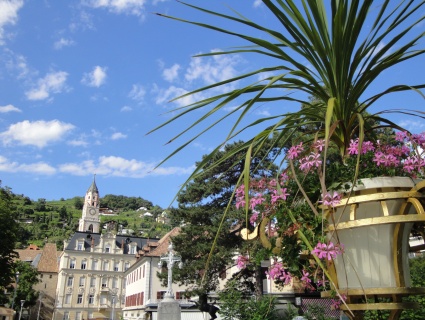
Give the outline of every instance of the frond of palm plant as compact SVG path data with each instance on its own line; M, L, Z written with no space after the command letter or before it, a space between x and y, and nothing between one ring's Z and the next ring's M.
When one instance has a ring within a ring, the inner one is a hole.
M273 73L263 81L254 81L250 84L219 95L215 95L178 109L178 114L151 131L155 131L195 111L206 110L201 117L168 142L173 141L197 126L201 126L229 104L237 104L236 108L215 120L168 156L164 161L173 156L206 131L214 129L220 122L232 116L236 116L223 145L248 129L258 128L257 132L239 148L256 152L273 133L276 143L289 139L291 131L308 124L323 123L322 130L317 134L336 145L342 158L346 155L347 148L353 136L359 137L361 142L368 129L364 124L373 123L399 129L397 125L384 117L384 113L397 112L423 117L423 112L408 110L386 110L375 113L367 112L378 99L393 93L411 90L420 94L425 84L397 84L366 96L371 86L383 72L403 62L424 54L425 49L416 49L416 45L425 36L423 32L416 33L420 28L415 28L425 17L422 13L425 1L401 1L396 4L392 1L354 0L262 0L270 14L280 23L279 28L270 29L238 14L228 15L198 7L187 3L182 4L201 12L218 17L223 25L227 22L236 22L254 31L263 33L261 38L235 32L213 25L160 14L159 15L243 39L248 43L246 47L200 55L204 56L252 53L277 62L275 67L263 68L194 90L177 99L243 80L258 79L259 75ZM260 104L286 102L298 102L303 107L296 111L257 119L248 125L242 124L250 110ZM306 98L298 98L288 92L302 92L307 97L315 97L314 104ZM198 171L210 159L199 162ZM217 146L211 156L222 147Z

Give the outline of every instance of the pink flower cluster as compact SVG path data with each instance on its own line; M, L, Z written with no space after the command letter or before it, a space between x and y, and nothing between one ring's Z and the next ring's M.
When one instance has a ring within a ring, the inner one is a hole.
M331 309L337 310L339 309L342 302L343 301L340 299L332 299ZM346 301L347 297L346 295L342 294L341 297L343 300L344 301Z
M237 267L240 269L242 269L246 268L246 267L249 262L249 257L247 256L238 256L236 260Z
M320 201L318 201L324 205L334 207L339 204L340 204L342 196L342 195L337 192L333 191L334 192L328 192L324 195L322 195L322 200Z
M382 144L379 140L375 146L372 142L368 141L363 142L361 153L365 154L368 152L374 152L374 156L373 160L378 166L391 167L401 167L404 171L409 173L422 172L423 168L425 165L425 161L420 153L422 152L425 147L425 133L409 135L407 132L397 132L395 136L395 140L403 144L396 146ZM349 156L358 154L359 140L352 140L348 149Z
M250 218L250 222L253 226L257 222L260 212L262 213L262 217L266 216L273 206L277 204L280 201L285 201L289 195L286 188L278 188L277 185L285 183L285 182L288 177L286 174L282 174L279 178L279 182L274 179L270 179L264 178L251 181L249 187L250 198L249 201L249 207L253 213ZM241 185L235 190L236 204L236 209L240 209L245 207L245 186Z
M269 271L265 271L268 278L276 281L278 280L281 281L286 285L290 283L292 279L292 275L289 272L285 271L285 269L282 263L280 262L276 262L270 267Z
M343 244L334 244L333 242L329 242L329 244L318 242L316 246L312 251L312 254L316 255L319 259L323 259L324 258L328 260L330 260L335 259L337 255L342 254L344 250L344 248Z

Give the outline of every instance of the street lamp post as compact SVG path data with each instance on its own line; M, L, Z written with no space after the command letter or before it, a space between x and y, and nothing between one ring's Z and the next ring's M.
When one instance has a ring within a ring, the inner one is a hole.
M21 320L22 313L22 309L25 302L25 300L20 300L21 304L20 312L19 316L19 320Z
M40 292L39 297L39 305L37 317L37 320L39 320L40 314L41 305L42 305L43 292Z
M18 270L16 273L16 284L14 289L14 293L12 303L11 309L14 309L14 304L16 297L16 293L19 281L19 276L20 274Z
M111 320L114 320L115 312L115 302L116 294L112 294L112 313Z
M174 295L172 289L172 270L174 263L179 262L179 267L181 267L182 266L181 257L177 256L174 251L171 241L168 247L168 254L164 256L160 257L160 260L158 264L158 268L161 268L162 264L162 262L166 262L167 264L168 269L168 273L167 290L164 296L164 298L169 299L174 299Z

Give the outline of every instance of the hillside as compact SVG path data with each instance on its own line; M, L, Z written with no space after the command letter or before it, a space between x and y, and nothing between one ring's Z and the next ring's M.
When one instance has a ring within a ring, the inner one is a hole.
M11 193L13 206L12 210L16 213L16 219L20 224L19 240L16 246L17 249L25 247L32 243L42 247L45 241L55 242L60 251L63 245L63 240L67 239L70 235L78 229L78 222L81 217L84 197L76 197L69 199L61 199L57 201L47 201L44 199L33 200L28 197ZM165 219L159 219L163 222L157 222L157 217L160 217L164 211L160 206L154 206L151 202L139 197L131 197L111 195L107 195L100 199L101 209L101 229L106 221L116 221L118 226L117 232L129 233L134 235L152 238L160 238L172 228Z

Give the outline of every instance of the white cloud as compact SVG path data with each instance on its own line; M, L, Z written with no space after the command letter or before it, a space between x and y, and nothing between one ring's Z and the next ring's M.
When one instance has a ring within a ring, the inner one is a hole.
M57 50L62 49L64 47L71 46L75 44L74 40L62 38L60 39L54 43L54 48Z
M23 112L20 109L10 104L5 106L0 106L0 113L17 112Z
M190 65L186 71L185 78L189 81L202 80L206 85L211 84L229 79L234 77L237 73L235 67L241 62L241 58L237 55L230 56L226 55L218 55L211 57L198 57L191 59Z
M126 14L139 16L143 16L144 8L146 0L85 0L84 3L89 6L93 8L103 8L108 10L111 12L119 14Z
M13 51L9 49L5 49L4 51L4 55L0 58L5 61L5 64L8 70L14 74L19 80L23 79L25 80L28 76L30 74L35 74L35 72L30 70L27 63L26 58L22 55L14 53Z
M128 136L120 132L115 132L117 133L113 133L111 136L111 139L114 140L123 139L127 137Z
M180 69L181 68L179 64L174 64L173 66L167 69L164 69L162 74L164 79L167 81L171 82L175 80L178 76L178 72Z
M4 41L5 33L4 29L6 25L15 25L18 19L18 12L21 8L23 5L23 0L0 0L0 45L4 44Z
M130 98L136 101L141 102L143 101L145 96L146 92L145 88L141 85L137 84L133 84L132 88L128 95Z
M23 145L32 145L40 148L44 147L50 143L60 140L70 131L75 127L72 124L60 122L59 120L45 121L44 120L31 122L27 120L10 125L7 131L0 133L0 140L2 140L5 145L9 144L15 141Z
M122 112L128 112L134 110L130 107L128 106L124 106L119 110Z
M255 0L253 4L253 7L256 8L260 6L261 6L262 2L262 0Z
M168 103L171 100L182 95L186 94L188 91L182 88L177 87L173 86L168 87L170 88L164 89L155 88L154 91L156 94L156 98L155 102L160 105ZM185 106L193 103L197 101L201 100L202 97L200 93L195 94L187 96L177 100L173 102L179 106Z
M38 80L35 88L30 90L25 93L27 98L30 100L43 100L48 98L51 93L59 93L66 89L66 82L68 74L63 71L54 72L48 73L45 77Z
M413 133L418 133L424 130L425 126L425 124L423 121L417 120L418 121L410 120L403 120L398 123L398 125L403 128L404 128Z
M107 68L105 67L95 66L92 72L88 73L85 73L81 81L84 84L93 87L99 87L105 83L107 75L106 72Z
M82 146L80 147L86 147L88 146L88 142L82 139L73 139L75 140L71 140L67 142L67 144L73 146L78 147Z
M14 172L12 173L18 172L35 173L49 175L56 173L56 169L48 164L41 162L34 163L30 164L20 164L17 162L11 162L6 158L0 155L0 171L5 172Z
M69 163L58 166L60 171L76 175L88 175L94 172L99 175L136 178L142 178L148 175L179 175L192 173L194 169L193 167L186 168L178 167L161 167L154 170L156 164L139 161L133 159L129 160L121 157L113 156L100 156L97 163L91 160L85 161L78 163Z

